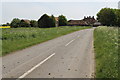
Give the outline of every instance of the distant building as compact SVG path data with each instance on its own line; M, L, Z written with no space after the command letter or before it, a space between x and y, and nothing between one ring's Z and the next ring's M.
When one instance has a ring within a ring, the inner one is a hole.
M57 28L59 25L59 18L57 17L55 17L55 22L56 20L55 25Z
M84 17L84 19L80 20L69 20L68 23L69 26L93 26L95 22L97 22L97 20L95 20L94 16L90 17L92 16L87 16L89 17Z
M30 20L24 19L22 19L21 22L24 22L30 24Z
M88 25L87 22L86 22L82 20L69 20L68 23L69 26L87 26Z
M118 3L118 9L120 9L120 0Z
M28 20L22 19L20 23L20 27L31 27L31 25L30 20Z
M88 17L84 17L83 21L84 21L89 25L93 25L96 21L93 15L92 17L90 16Z

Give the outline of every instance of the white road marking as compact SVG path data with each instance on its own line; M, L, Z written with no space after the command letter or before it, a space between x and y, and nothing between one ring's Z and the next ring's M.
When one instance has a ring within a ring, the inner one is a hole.
M68 43L64 46L67 46L75 40L76 39L72 40Z
M48 57L42 61L32 68L19 77L17 80L19 80L25 77L26 76L34 70L45 62L53 56L56 54L54 53L52 54Z
M28 63L41 56L42 54L39 55L33 58L28 61L25 62L19 66L15 68L16 69L18 69L24 65ZM11 73L12 72L14 69L11 69ZM52 50L53 49L52 47L49 51ZM6 75L5 73L3 76ZM49 52L47 51L45 51L45 52Z

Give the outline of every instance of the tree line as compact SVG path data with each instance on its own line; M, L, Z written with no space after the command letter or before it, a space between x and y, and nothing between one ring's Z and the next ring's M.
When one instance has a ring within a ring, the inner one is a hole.
M56 18L58 19L57 21L55 16L54 18L54 15L48 16L50 15L45 14L41 16L37 21L35 20L30 20L29 23L28 23L23 20L17 19L19 18L15 18L10 22L12 23L3 24L3 26L6 25L16 28L19 27L34 27L45 28L56 27L61 26L65 26L69 23L68 22L65 16L61 15L58 17ZM120 9L105 8L102 8L97 14L97 19L102 25L107 26L119 26L120 28Z
M120 9L104 8L103 8L98 12L97 16L97 20L100 22L101 22L102 25L107 26L119 26L120 28Z
M54 15L49 16L46 14L42 15L38 20L39 21L33 20L22 20L24 19L21 20L17 18L15 18L10 22L12 23L3 24L3 26L7 26L5 25L10 26L14 28L23 27L34 27L45 28L56 27L57 25L60 26L66 26L67 24L67 20L65 16L61 15L58 17L58 21L57 22L54 16Z

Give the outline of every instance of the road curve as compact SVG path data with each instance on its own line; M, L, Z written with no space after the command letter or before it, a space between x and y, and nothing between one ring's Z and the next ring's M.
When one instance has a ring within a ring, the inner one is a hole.
M94 71L94 62L93 43L93 28L89 29L87 29L78 31L67 35L62 36L52 40L39 44L25 49L15 52L12 53L3 57L2 58L2 77L5 78L91 78L92 75Z

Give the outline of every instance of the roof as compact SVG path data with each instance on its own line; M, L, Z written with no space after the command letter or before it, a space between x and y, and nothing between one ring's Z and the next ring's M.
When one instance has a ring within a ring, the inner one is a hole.
M68 23L70 25L87 25L87 23L85 21L81 20L69 20Z
M30 24L30 20L24 19L20 20L23 21L29 24Z

